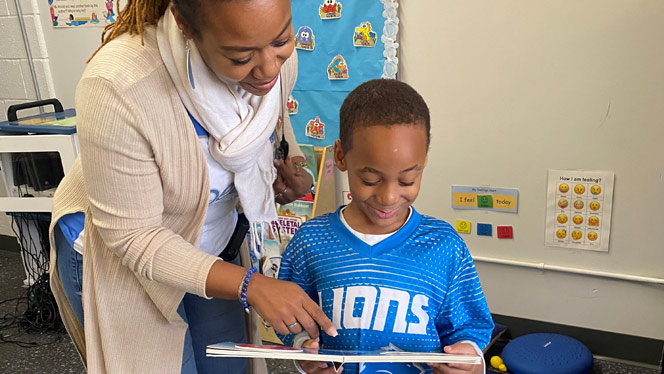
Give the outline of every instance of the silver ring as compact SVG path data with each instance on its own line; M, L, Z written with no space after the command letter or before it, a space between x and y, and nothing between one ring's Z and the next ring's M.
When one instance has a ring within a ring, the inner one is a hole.
M287 328L293 328L297 325L299 324L296 322L287 326L289 327Z
M288 186L286 186L282 192L276 194L275 197L275 198L279 198L283 197L283 194L288 190Z

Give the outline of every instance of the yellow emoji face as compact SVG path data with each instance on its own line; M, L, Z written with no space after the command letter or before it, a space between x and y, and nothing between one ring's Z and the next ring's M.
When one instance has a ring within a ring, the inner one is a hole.
M581 200L576 200L573 205L575 209L579 210L583 209L584 205L584 202Z
M579 240L581 239L583 235L582 231L578 230L573 230L571 234L573 240Z
M559 214L557 217L557 221L561 224L567 223L568 219L567 215L563 214Z
M560 229L556 231L556 236L560 239L564 239L566 237L567 233L568 232L564 229Z
M600 209L600 203L597 201L593 201L589 203L589 207L592 211L596 211Z
M601 192L601 187L598 185L593 185L590 189L591 194L594 195L599 195Z
M583 216L579 215L575 215L573 218L573 222L577 225L581 225L579 224L583 223Z
M594 231L589 231L587 235L587 237L590 241L594 241L597 240L598 236L596 232Z
M575 193L580 195L584 193L585 191L585 186L582 184L577 184L574 188Z
M599 217L595 216L590 216L588 219L588 225L591 226L598 226L599 224Z
M568 200L566 199L560 199L558 202L558 206L563 209L567 207L568 205Z
M569 190L569 185L565 183L563 183L559 185L559 191L562 193L567 193Z

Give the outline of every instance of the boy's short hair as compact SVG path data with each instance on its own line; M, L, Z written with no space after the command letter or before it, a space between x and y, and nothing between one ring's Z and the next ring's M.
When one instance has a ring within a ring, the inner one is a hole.
M374 79L363 83L355 88L345 99L340 110L340 142L344 152L348 152L352 147L352 136L354 131L359 128L377 125L383 126L402 125L421 125L425 127L427 145L427 151L430 143L430 117L429 110L423 98L412 87L405 83L394 79Z

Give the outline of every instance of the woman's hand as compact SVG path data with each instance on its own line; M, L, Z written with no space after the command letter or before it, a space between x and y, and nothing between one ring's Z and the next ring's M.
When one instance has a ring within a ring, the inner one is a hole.
M250 305L254 307L258 314L278 332L284 335L291 333L297 334L304 328L312 339L319 338L319 327L330 336L337 336L336 328L316 303L310 299L306 293L295 283L275 279L258 274L254 274L249 283L246 296Z
M303 196L309 192L313 183L311 175L300 166L295 165L296 162L304 162L304 158L300 157L291 158L287 156L286 160L275 160L274 164L277 169L278 175L273 185L275 196L275 200L280 204L287 204Z
M343 372L343 366L337 372L334 366L328 366L328 362L312 361L297 361L297 363L303 371L309 374L338 374ZM303 348L319 348L318 339L309 339L303 343Z
M435 374L482 374L484 373L482 364L475 365L471 364L457 364L431 363L427 364L433 369ZM478 356L477 352L471 343L456 343L452 345L444 347L444 352L450 354Z

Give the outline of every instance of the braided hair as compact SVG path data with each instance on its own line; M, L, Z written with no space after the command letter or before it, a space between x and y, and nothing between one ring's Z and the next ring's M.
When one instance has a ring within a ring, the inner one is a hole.
M171 2L182 16L187 22L193 37L200 37L200 19L200 8L203 0L128 0L127 4L118 14L117 21L105 27L101 35L101 45L93 54L88 61L89 62L103 46L115 38L125 33L132 35L141 35L141 41L143 44L143 34L146 25L156 25L161 17L167 10ZM120 0L117 0L115 8L120 9Z

